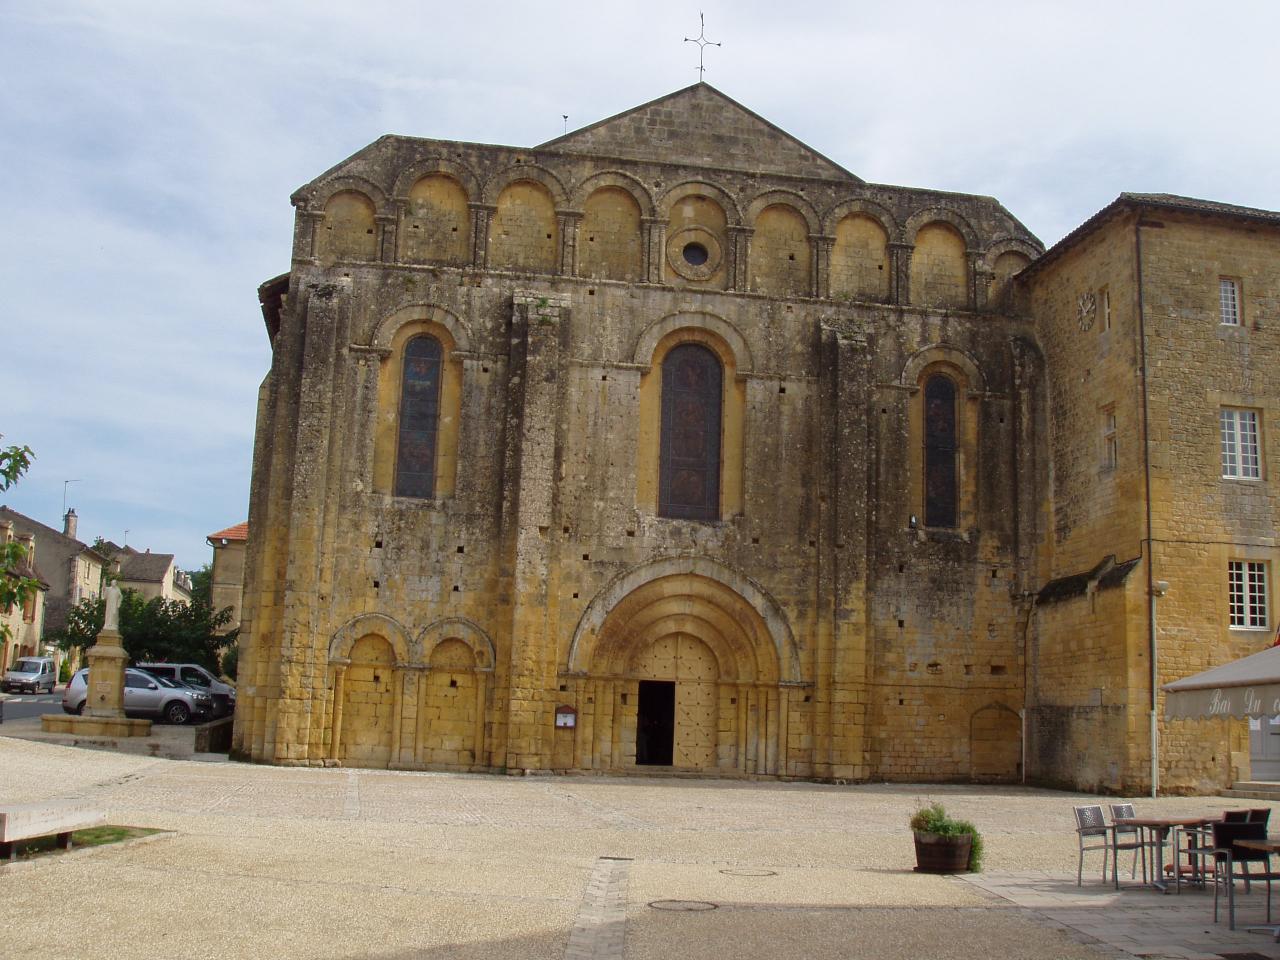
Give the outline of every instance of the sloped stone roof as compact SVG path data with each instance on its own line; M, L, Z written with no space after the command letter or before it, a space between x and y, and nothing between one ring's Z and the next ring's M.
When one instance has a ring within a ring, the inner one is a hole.
M58 530L11 509L6 506L0 505L0 522L8 520L14 523L16 528L35 533L42 537L52 537L76 547L81 551L89 553L105 562L106 558L89 546L75 538L69 537Z
M537 148L662 163L685 164L817 178L862 182L857 176L710 85L700 82L541 144Z
M1021 272L1019 276L1028 277L1055 260L1112 218L1127 210L1140 208L1202 214L1280 225L1280 212L1170 194L1124 192L1049 248L1045 253Z
M174 562L174 555L134 551L126 547L121 558L120 581L162 582Z

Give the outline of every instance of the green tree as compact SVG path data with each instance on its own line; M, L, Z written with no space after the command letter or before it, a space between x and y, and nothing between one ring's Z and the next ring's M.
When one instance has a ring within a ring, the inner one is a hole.
M212 604L211 588L212 584L212 567L211 563L205 563L197 570L186 571L191 583L191 595L193 599L200 599L207 603Z
M237 641L238 629L223 634L218 631L233 619L230 606L216 612L207 601L193 599L190 604L159 598L146 600L136 591L125 589L121 601L119 624L123 647L133 662L161 661L198 663L215 673L219 672L220 652ZM69 611L66 627L54 633L53 638L65 651L77 648L84 650L93 645L104 621L105 598L83 600Z
M7 613L16 606L21 607L39 591L39 581L24 574L28 557L26 548L16 541L0 544L0 612ZM8 490L29 468L34 455L28 446L10 446L0 449L0 492ZM0 622L0 641L7 641L13 634L6 622Z

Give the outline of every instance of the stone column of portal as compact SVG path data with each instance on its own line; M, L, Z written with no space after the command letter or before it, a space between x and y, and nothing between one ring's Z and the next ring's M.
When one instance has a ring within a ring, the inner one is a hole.
M301 251L301 255L313 259L319 257L318 240L324 217L323 211L317 211L307 210L295 219L295 249Z
M750 252L750 239L754 232L752 228L741 226L729 226L727 229L729 250L725 251L727 279L727 288L736 291L748 291L750 286L749 274Z
M486 756L486 741L487 693L489 673L485 671L474 672L476 690L475 699L475 714L473 740L473 765L482 768L488 767L489 761Z
M504 545L509 551L512 602L510 688L507 763L508 770L544 769L549 765L550 733L554 707L556 639L552 626L557 601L549 595L553 539L550 534L554 507L556 434L560 422L564 372L560 363L562 325L567 322L568 303L560 298L519 293L513 298L512 355L504 480L507 492L503 521ZM516 361L523 352L523 366Z
M343 708L345 692L345 674L350 660L334 661L333 708L333 717L329 755L329 759L335 761L340 760L340 748L343 718Z
M557 222L561 247L558 252L558 273L563 276L578 276L578 260L577 251L579 227L584 215L582 211L563 211L557 211Z
M967 307L972 310L982 309L985 304L986 296L986 291L979 286L980 263L981 255L979 251L966 249L967 301Z
M393 214L376 214L375 219L379 232L378 258L383 262L395 262L396 256L398 217Z
M811 274L811 295L820 298L830 297L830 281L829 276L831 255L835 241L835 237L822 235L816 235L811 238L812 261Z
M896 304L908 304L910 299L910 271L911 259L914 249L914 244L892 242L888 244L891 275L890 302Z
M487 265L487 243L489 226L493 213L497 211L495 205L472 202L468 204L472 216L471 233L472 242L471 259L472 266L477 269L485 269Z
M665 221L659 218L644 217L642 221L642 245L644 260L642 271L642 276L647 283L662 283L663 258L665 249Z

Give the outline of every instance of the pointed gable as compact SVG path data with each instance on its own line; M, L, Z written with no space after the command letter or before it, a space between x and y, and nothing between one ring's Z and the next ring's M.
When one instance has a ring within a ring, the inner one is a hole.
M677 163L767 173L861 182L859 178L705 82L696 84L543 144L541 148L663 163Z

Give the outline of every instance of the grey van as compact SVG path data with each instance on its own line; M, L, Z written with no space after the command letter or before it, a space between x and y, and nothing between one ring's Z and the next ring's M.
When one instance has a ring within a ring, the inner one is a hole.
M57 681L54 660L50 657L21 657L13 663L0 680L0 691L8 692L15 690L39 693L42 688L52 693Z

